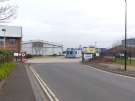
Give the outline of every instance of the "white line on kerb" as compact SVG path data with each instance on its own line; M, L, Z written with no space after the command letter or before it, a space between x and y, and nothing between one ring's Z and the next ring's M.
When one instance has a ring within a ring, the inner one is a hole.
M110 74L121 77L129 78L130 79L134 79L135 81L135 78L133 77L128 76L119 74L114 73L102 70L88 65L84 65L90 68L94 69L98 71Z
M31 67L30 68L30 69L39 83L45 94L46 94L50 101L59 101L59 100L56 96L47 85L41 78L35 70Z

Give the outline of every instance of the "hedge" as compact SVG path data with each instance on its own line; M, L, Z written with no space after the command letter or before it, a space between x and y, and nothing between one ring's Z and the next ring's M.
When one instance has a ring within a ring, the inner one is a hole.
M12 52L5 50L0 50L0 64L11 62L13 60L13 56Z

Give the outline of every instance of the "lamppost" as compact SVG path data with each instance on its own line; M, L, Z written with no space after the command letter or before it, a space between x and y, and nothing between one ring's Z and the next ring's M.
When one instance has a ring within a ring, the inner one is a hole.
M125 47L124 52L125 56L124 54L125 60L124 58L125 62L124 66L125 72L127 69L127 0L125 0L125 43L124 47L125 45L124 49Z
M6 29L2 29L2 31L4 35L4 50L6 46L6 39L5 32L6 34Z

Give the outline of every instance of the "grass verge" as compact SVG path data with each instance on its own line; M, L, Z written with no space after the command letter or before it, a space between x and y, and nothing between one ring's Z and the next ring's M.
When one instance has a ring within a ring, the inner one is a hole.
M117 59L112 61L114 62L112 63L120 64L124 65L125 61L124 59ZM128 58L127 61L127 65L135 66L135 60L131 60L131 62Z
M7 63L3 64L0 64L0 81L7 78L11 72L16 66L16 64L14 63Z

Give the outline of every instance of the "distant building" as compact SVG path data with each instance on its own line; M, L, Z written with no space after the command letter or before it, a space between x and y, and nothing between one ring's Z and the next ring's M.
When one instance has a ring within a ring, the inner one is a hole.
M82 56L82 50L78 48L67 48L65 57L68 58L77 58Z
M36 55L43 55L41 56L50 55L62 55L63 53L63 45L61 45L56 43L40 40L30 40L32 41L23 42L22 45L22 51L26 52L27 54Z
M127 39L127 46L130 47L135 47L135 38L129 38L131 39ZM125 40L122 40L122 46L126 45L125 44Z
M106 55L108 50L105 48L97 48L97 52L102 56Z
M0 50L8 50L14 52L20 52L21 48L21 44L22 34L22 27L12 26L0 25Z
M122 40L121 43L121 45L118 45L107 50L107 54L105 54L109 56L113 56L120 55L122 53L124 53L125 41L126 40ZM130 56L135 57L135 38L131 38L127 39L127 55Z
M97 51L98 50L94 47L84 47L83 49L83 53L90 53L95 54Z

